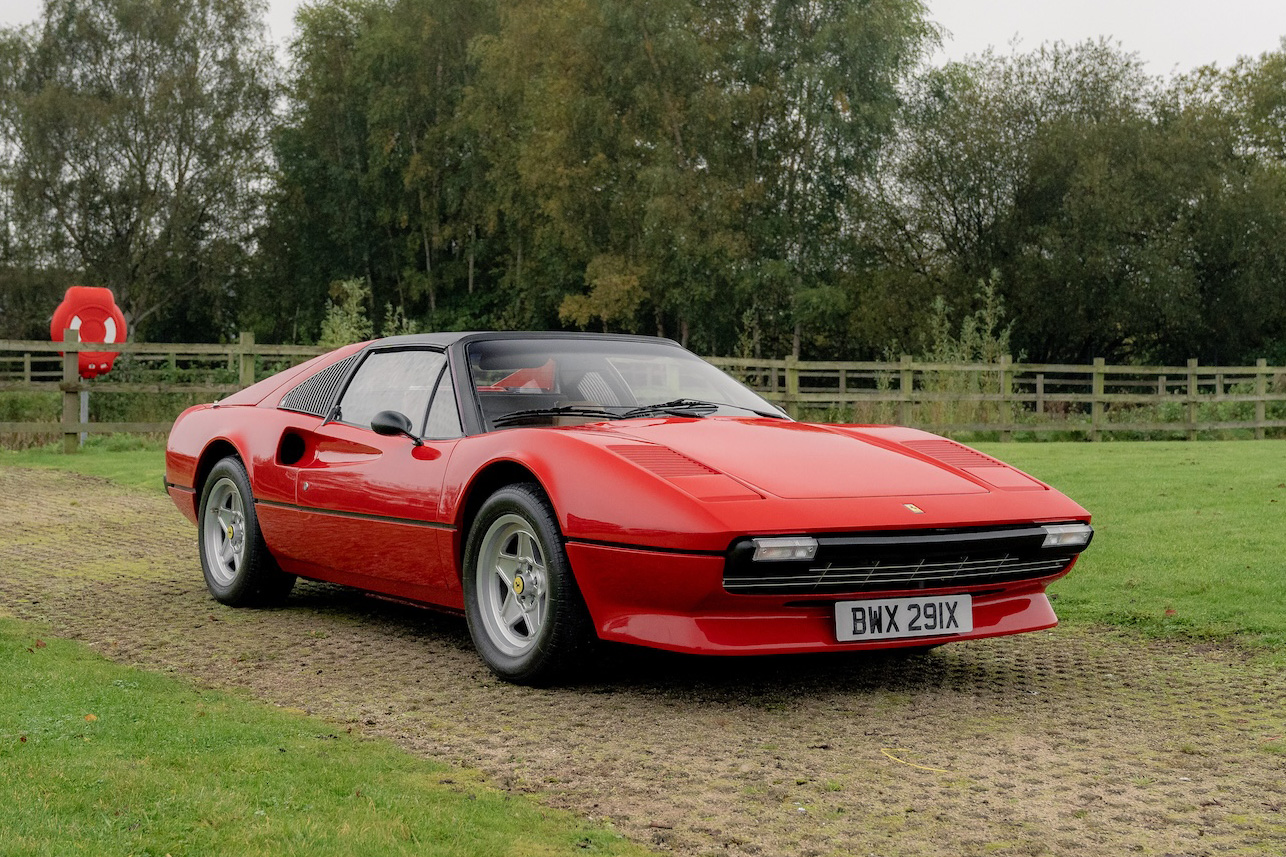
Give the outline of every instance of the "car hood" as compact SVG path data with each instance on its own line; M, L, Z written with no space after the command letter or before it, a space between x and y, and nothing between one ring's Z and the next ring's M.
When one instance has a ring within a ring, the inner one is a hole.
M687 459L730 476L763 493L787 499L986 494L998 488L1009 490L1050 490L1046 486L988 456L944 438L915 430L886 427L827 426L767 419L709 418L691 419L636 420L599 425L597 431L664 447Z

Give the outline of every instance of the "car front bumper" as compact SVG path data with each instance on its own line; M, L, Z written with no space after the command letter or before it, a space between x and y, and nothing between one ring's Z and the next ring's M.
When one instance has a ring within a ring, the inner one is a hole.
M568 541L567 552L598 635L603 639L689 653L724 655L762 655L801 652L849 651L931 646L949 642L993 637L1051 628L1058 623L1044 588L1071 567L1044 578L977 587L958 587L947 590L887 591L824 595L751 595L727 593L723 585L725 558L721 555L680 553ZM835 628L835 603L842 601L967 592L972 595L973 629L967 633L839 643Z

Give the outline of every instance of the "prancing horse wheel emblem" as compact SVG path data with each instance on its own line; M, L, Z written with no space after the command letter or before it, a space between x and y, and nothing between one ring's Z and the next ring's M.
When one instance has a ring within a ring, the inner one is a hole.
M515 594L520 595L524 592L525 584L521 575L515 575L513 583L513 590Z

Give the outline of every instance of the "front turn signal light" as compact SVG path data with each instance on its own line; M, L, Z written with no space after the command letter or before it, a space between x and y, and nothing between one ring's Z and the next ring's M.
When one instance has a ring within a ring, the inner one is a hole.
M776 537L772 538L756 538L752 540L755 546L753 561L760 562L793 561L812 560L816 555L818 544L815 539L808 537Z

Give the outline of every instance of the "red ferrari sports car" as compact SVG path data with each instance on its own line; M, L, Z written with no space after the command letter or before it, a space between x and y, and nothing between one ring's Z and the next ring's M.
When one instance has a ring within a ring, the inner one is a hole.
M219 402L190 408L177 419L168 441L165 487L197 529L200 560L209 590L220 602L236 606L283 598L299 575L464 613L478 653L495 674L514 682L543 683L573 665L586 645L599 638L689 653L752 654L915 647L1043 629L1057 624L1044 589L1068 570L1093 537L1086 510L1047 485L971 448L907 427L802 424L672 341L647 337L549 333L487 332L394 337L345 347L264 380Z

